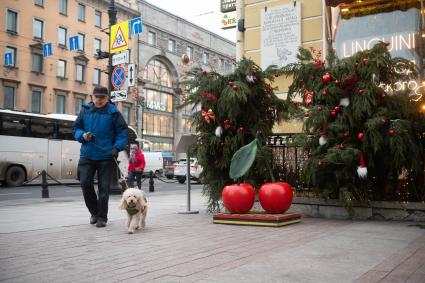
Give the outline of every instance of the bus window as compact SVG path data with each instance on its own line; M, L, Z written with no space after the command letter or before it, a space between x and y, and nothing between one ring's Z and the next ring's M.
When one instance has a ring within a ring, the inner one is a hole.
M50 120L34 118L33 116L32 120L31 131L31 137L40 138L55 138L55 122Z
M58 137L59 139L70 140L74 140L72 129L73 122L69 121L58 121L59 126L58 131Z
M19 119L15 117L7 115L5 115L1 117L0 130L0 134L2 135L17 136L26 136L29 129L28 128L28 120L23 119Z

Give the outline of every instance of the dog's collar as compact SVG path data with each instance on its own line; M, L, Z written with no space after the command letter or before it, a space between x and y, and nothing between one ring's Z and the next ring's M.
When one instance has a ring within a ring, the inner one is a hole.
M126 208L127 213L130 215L134 215L140 211L135 207L131 208Z

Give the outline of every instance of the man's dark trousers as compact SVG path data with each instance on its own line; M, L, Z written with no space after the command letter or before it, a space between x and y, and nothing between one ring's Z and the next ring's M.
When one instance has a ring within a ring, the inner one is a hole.
M103 220L107 223L109 192L114 163L112 159L108 160L92 160L81 157L78 166L80 182L83 192L85 203L91 215ZM97 171L98 187L98 197L96 194L94 187L94 176Z

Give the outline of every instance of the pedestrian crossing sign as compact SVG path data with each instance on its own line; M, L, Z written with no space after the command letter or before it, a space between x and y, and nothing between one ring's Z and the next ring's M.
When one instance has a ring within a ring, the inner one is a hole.
M111 26L111 30L110 31L111 35L110 40L110 52L111 54L125 50L126 50L130 47L128 45L129 25L128 21L125 21L118 24Z

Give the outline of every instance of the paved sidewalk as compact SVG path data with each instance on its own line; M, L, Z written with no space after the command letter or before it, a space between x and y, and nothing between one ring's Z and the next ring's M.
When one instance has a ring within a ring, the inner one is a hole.
M349 221L305 218L298 224L277 228L212 224L212 216L205 213L205 202L198 189L192 192L192 210L200 210L199 214L176 214L186 210L186 194L178 191L165 194L153 193L149 195L149 209L146 229L131 235L126 234L125 213L117 209L119 196L111 196L108 227L100 229L88 224L88 215L81 197L54 199L0 201L0 281L15 282L240 282L425 282L425 231L420 224L407 222Z

